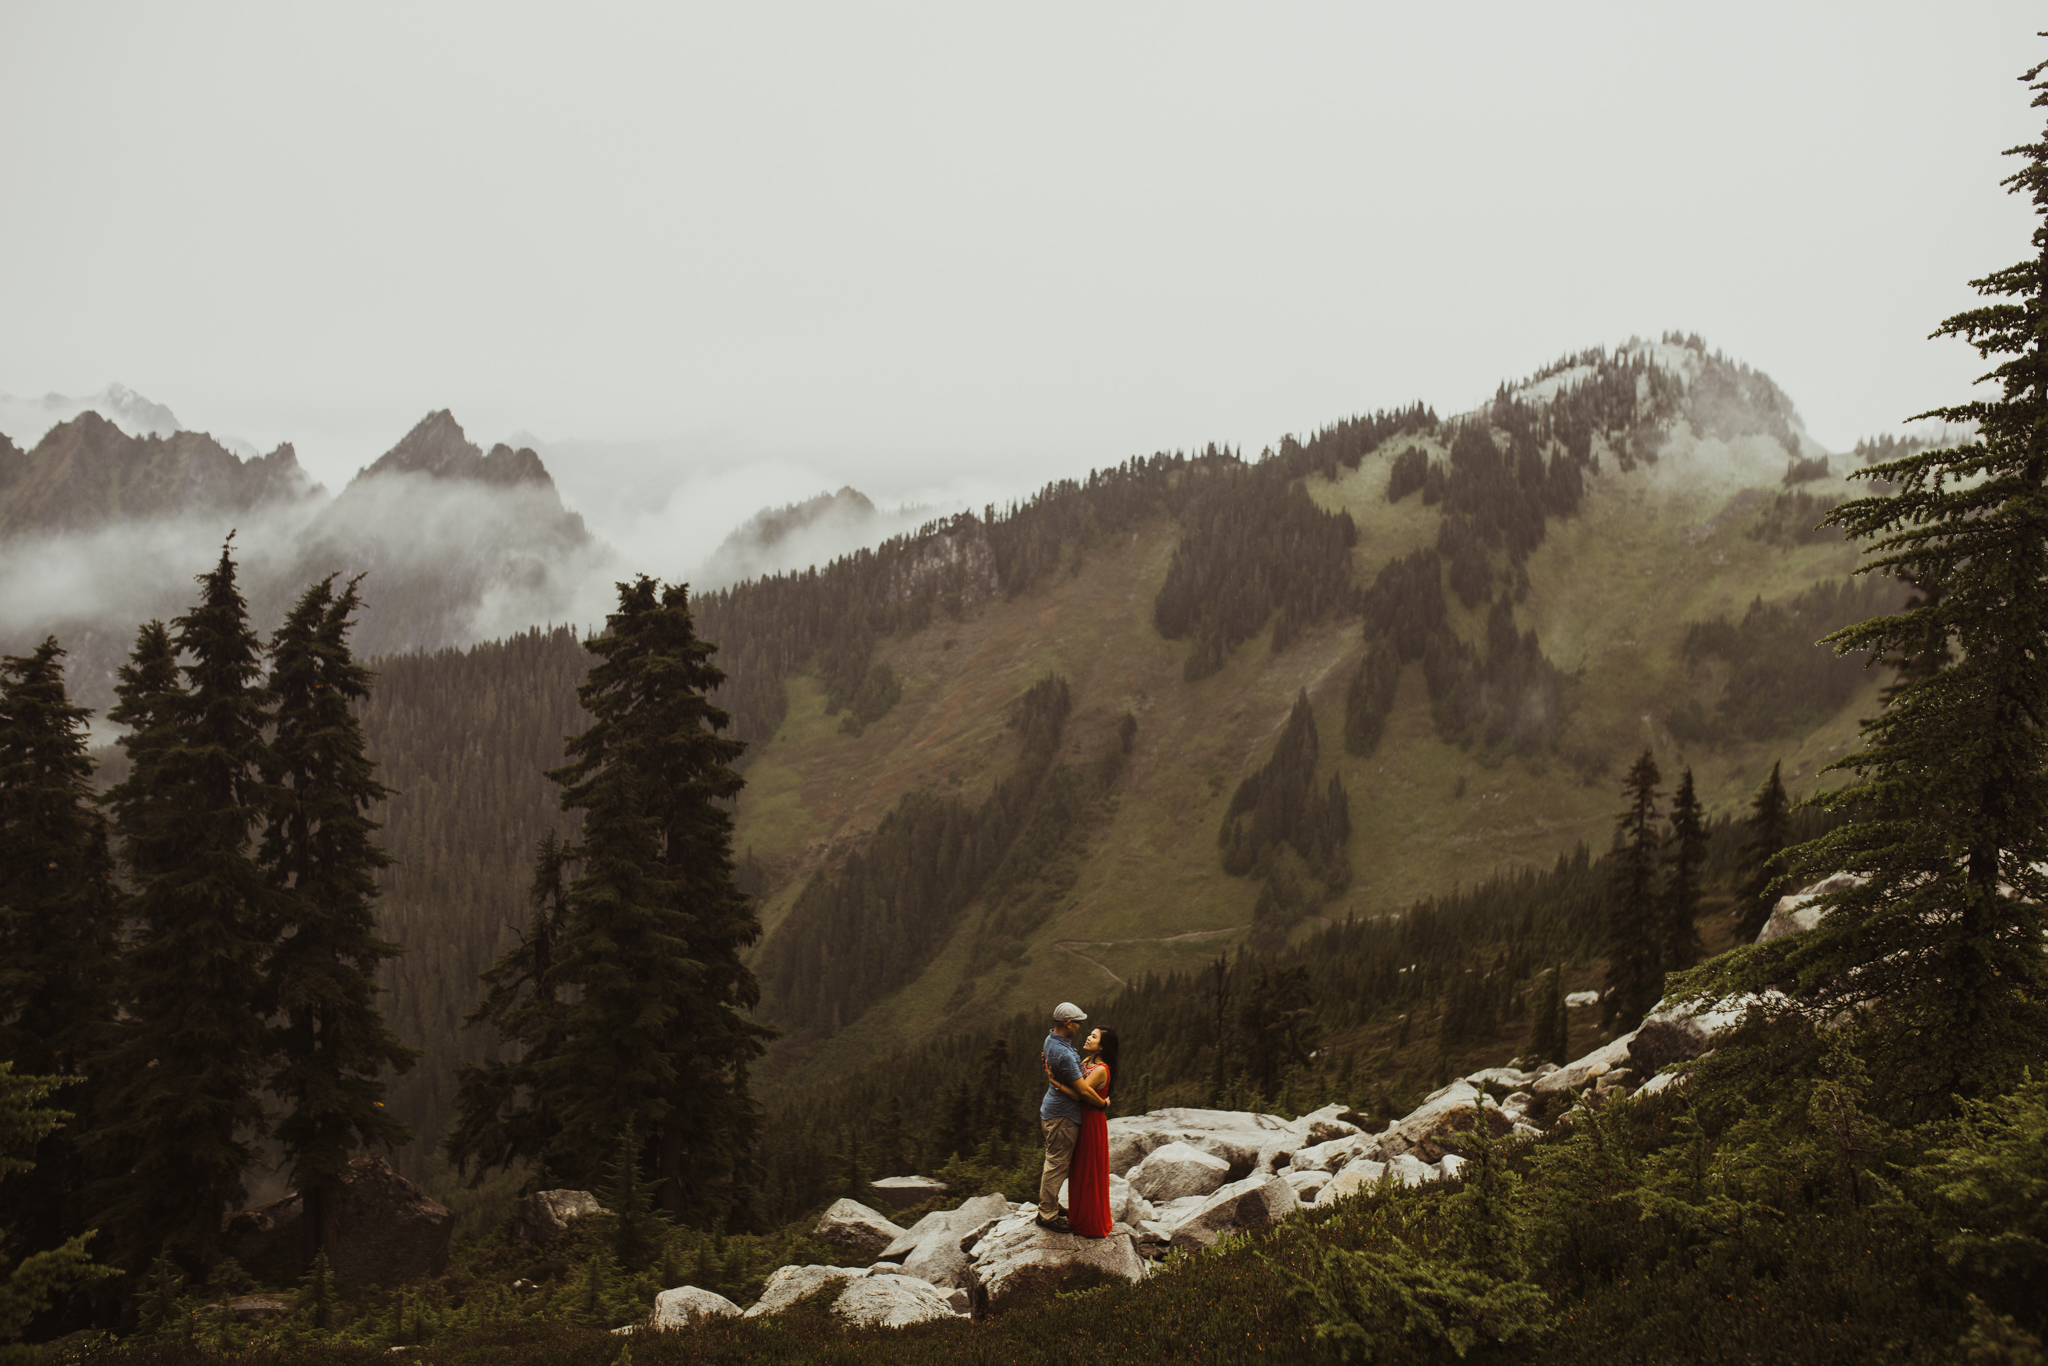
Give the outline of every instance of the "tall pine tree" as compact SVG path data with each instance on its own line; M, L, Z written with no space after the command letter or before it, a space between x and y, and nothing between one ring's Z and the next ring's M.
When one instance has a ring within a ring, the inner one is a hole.
M1770 776L1751 799L1751 814L1746 818L1749 834L1743 848L1734 910L1738 942L1753 942L1769 918L1776 901L1774 890L1783 872L1783 854L1791 839L1790 799L1781 777L1781 763L1775 761Z
M75 1116L95 1113L101 1088L86 1063L109 1043L117 1005L113 984L119 949L120 900L105 820L94 802L86 729L89 710L70 704L64 680L63 651L52 637L26 656L0 659L0 1054L26 1074L67 1079L66 1106ZM82 1221L81 1198L85 1169L75 1123L46 1133L15 1169L0 1174L0 1263L61 1246Z
M168 636L156 625L142 628L131 664L122 670L114 718L139 728L122 740L133 763L128 778L110 794L134 891L122 1034L104 1066L114 1088L109 1119L96 1133L113 1169L101 1194L112 1254L137 1272L164 1250L189 1265L208 1265L216 1258L220 1221L245 1195L242 1177L267 1122L261 1095L270 1054L264 969L275 924L275 897L254 857L254 838L266 806L262 771L268 715L259 641L249 624L229 547L213 571L199 577L201 599ZM183 686L165 665L182 655Z
M538 1065L538 1081L560 1125L546 1159L550 1171L590 1178L602 1170L618 1134L628 1126L646 1137L648 1173L660 1183L661 1208L674 1220L726 1218L743 1201L759 1122L747 1076L769 1032L746 1018L760 991L741 954L760 937L753 902L734 886L729 804L743 784L730 767L744 746L722 735L731 718L708 700L725 675L710 661L715 647L696 636L685 587L642 577L620 586L619 609L586 648L599 657L578 695L593 724L566 744L570 762L549 775L563 785L562 807L585 814L577 853L583 871L570 888L568 925L559 947L558 980L576 989L560 1049Z
M377 779L354 708L368 696L373 675L353 658L346 638L360 601L355 580L336 593L331 576L307 589L272 641L270 690L276 726L264 763L269 811L259 859L277 895L266 991L275 1014L271 1035L278 1062L269 1088L286 1106L275 1131L301 1196L306 1259L335 1252L330 1212L351 1153L374 1143L393 1148L410 1140L410 1130L384 1107L383 1070L406 1071L418 1054L394 1037L376 1006L375 970L402 949L375 934L376 871L391 861L373 839L377 826L366 812L390 793Z
M1632 766L1623 783L1628 807L1617 819L1616 847L1612 855L1608 904L1607 967L1603 995L1603 1027L1616 1031L1632 1028L1659 999L1662 979L1661 964L1663 931L1658 880L1660 836L1657 787L1662 777L1650 751L1646 749Z
M1708 843L1703 809L1697 797L1692 769L1686 767L1672 802L1667 850L1667 868L1663 899L1661 961L1666 972L1688 969L1697 961L1703 946L1695 924L1701 899L1701 874Z
M1847 787L1815 799L1852 819L1798 852L1802 867L1858 874L1858 884L1826 895L1817 927L1736 953L1704 986L1717 990L1789 982L1795 1007L1818 1019L1867 1003L1871 1046L1894 1107L1906 1114L1944 1113L1957 1097L2004 1092L2048 1051L2041 908L2048 893L2048 601L2048 137L2011 150L2025 165L2005 183L2031 199L2038 220L2028 258L1972 283L1991 303L1947 319L1934 335L1961 337L1995 365L1999 396L1927 414L1976 428L1976 440L1869 466L1856 475L1890 484L1890 492L1843 503L1826 519L1868 545L1861 573L1887 573L1918 586L1917 605L1846 628L1829 638L1839 651L1922 660L1862 729L1860 749L1831 766L1857 775ZM2045 62L2024 73L2038 108L2048 105Z

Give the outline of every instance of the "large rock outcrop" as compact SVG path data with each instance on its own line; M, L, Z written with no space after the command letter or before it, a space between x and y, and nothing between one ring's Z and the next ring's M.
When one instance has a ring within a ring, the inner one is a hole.
M828 1208L812 1232L821 1240L845 1248L857 1255L877 1257L907 1232L871 1207L843 1197Z
M341 1189L332 1200L326 1250L332 1273L343 1282L392 1286L438 1274L446 1267L453 1222L449 1210L394 1173L380 1156L367 1155L354 1158L343 1171ZM309 1261L302 1232L303 1202L296 1192L277 1202L230 1216L222 1226L224 1251L261 1279L274 1282L297 1279Z
M1033 1214L1023 1213L995 1223L968 1248L972 1278L970 1291L977 1314L1015 1297L1086 1286L1112 1277L1128 1281L1140 1280L1147 1273L1132 1230L1115 1226L1107 1237L1094 1239L1037 1228Z
M1172 1231L1171 1246L1177 1249L1205 1248L1213 1245L1223 1234L1268 1226L1295 1212L1301 1205L1292 1185L1280 1177L1254 1174L1215 1191L1195 1212Z
M558 1189L531 1193L520 1201L516 1216L517 1237L522 1242L543 1243L565 1234L576 1219L609 1213L589 1191Z

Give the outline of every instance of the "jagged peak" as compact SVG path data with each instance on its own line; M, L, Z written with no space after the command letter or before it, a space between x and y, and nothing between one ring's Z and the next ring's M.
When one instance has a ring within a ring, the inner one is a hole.
M539 455L530 448L514 449L500 442L487 455L469 439L448 408L429 412L406 436L375 462L357 474L357 479L389 474L417 473L439 478L464 480L501 486L534 483L553 489L553 481Z

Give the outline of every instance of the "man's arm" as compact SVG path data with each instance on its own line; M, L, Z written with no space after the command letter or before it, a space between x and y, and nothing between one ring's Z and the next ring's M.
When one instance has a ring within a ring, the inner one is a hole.
M1071 1093L1071 1089L1079 1080L1082 1075L1078 1057L1071 1046L1062 1041L1047 1047L1044 1055L1047 1066L1054 1082Z

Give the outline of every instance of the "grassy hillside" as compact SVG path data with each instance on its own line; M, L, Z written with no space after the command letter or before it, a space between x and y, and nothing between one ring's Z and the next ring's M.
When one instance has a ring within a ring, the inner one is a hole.
M1075 856L1071 883L1019 955L961 986L986 907L971 906L922 975L829 1042L810 1039L784 1049L790 1082L851 1052L1068 998L1099 999L1144 973L1191 967L1243 940L1260 884L1223 873L1216 836L1238 782L1265 763L1298 692L1309 696L1322 738L1318 782L1336 773L1351 796L1351 884L1296 934L1348 914L1379 915L1506 868L1546 866L1581 842L1606 847L1620 771L1647 746L1672 780L1689 764L1711 815L1740 809L1776 761L1796 789L1810 789L1875 701L1876 673L1823 721L1766 737L1680 744L1668 721L1689 700L1711 714L1729 678L1725 663L1685 653L1689 624L1794 596L1819 581L1842 582L1856 552L1833 535L1781 544L1760 538L1786 469L1787 447L1771 434L1699 437L1681 420L1665 434L1656 462L1626 461L1598 435L1583 503L1530 554L1514 625L1537 633L1544 655L1571 676L1569 719L1555 748L1522 756L1439 739L1419 666L1404 670L1383 739L1365 758L1344 753L1344 694L1366 646L1358 617L1319 620L1277 654L1262 636L1239 648L1219 674L1183 682L1188 644L1159 637L1152 606L1182 532L1163 515L1082 553L1069 546L1061 571L1008 600L992 599L876 646L903 684L902 701L858 736L843 733L814 677L790 680L786 721L755 754L738 812L738 838L771 872L764 922L772 934L812 875L857 848L902 795L920 786L975 799L1015 758L1006 714L1025 686L1052 670L1069 680L1074 706L1062 743L1069 763L1089 763L1128 711L1139 723L1127 763ZM1396 436L1351 469L1305 479L1311 498L1357 523L1354 581L1367 586L1383 564L1436 541L1441 508L1384 496L1394 455L1414 445L1441 459L1443 441ZM1468 642L1484 638L1486 614L1451 599L1452 626ZM1828 476L1798 486L1814 498L1847 497L1847 482Z

